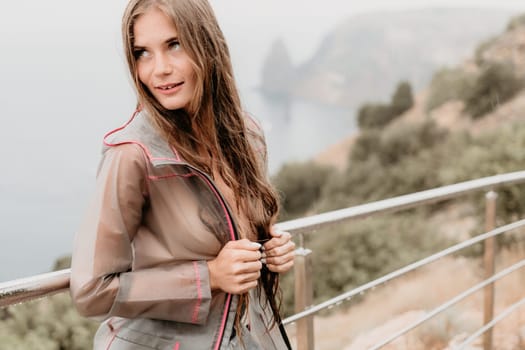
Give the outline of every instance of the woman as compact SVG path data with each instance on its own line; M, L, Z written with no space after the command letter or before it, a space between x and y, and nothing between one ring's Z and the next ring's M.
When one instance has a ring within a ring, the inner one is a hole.
M205 0L131 0L123 17L123 37L127 60L137 93L139 105L132 119L124 126L107 134L104 139L104 154L98 173L95 197L75 240L71 276L71 293L77 308L82 315L104 319L95 337L94 349L282 349L290 347L279 317L278 274L292 268L294 245L288 232L280 232L272 226L278 213L277 198L265 175L266 159L265 144L257 124L242 112L226 43L210 6Z

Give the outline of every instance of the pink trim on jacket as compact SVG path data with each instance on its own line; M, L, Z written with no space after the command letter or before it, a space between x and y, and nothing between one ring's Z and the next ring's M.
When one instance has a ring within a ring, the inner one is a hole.
M227 294L227 299L225 305L221 322L221 326L219 335L218 340L222 340L223 335L225 327L226 326L229 308L232 296L231 294ZM218 350L220 348L221 342L222 341L217 341L214 350Z
M196 278L197 296L197 300L192 317L192 322L195 323L197 322L199 311L202 301L202 295L201 278L198 265L196 261L193 262Z
M106 348L106 350L109 350L112 344L115 339L117 334L115 332L112 337Z
M173 174L158 176L148 175L148 178L151 180L160 180L168 178L177 177L181 177L188 178L196 175L197 174L191 173L188 174Z
M225 205L223 200L217 192L215 188L206 177L201 174L199 174L206 182L213 191L222 207L226 215L231 236L231 240L236 240L235 233L231 219L228 211ZM222 340L227 321L228 314L229 308L231 301L232 295L228 293L222 317L219 335L218 340ZM214 350L219 350L221 343L221 341L217 341Z
M118 332L122 326L118 328L114 328L114 327L111 322L112 322L113 318L112 318L108 320L107 325L110 330L113 334L106 348L106 350L109 350L116 337L118 333Z
M122 130L128 126L134 119L141 110L137 109L133 114L131 118L123 125L117 128L106 133L103 137L103 144L109 147L116 146L124 144L135 144L141 147L151 161L158 160L160 161L165 160L172 161L174 160L180 162L181 159L175 149L171 149L174 152L175 158L165 157L155 157L151 154L146 146L140 142L136 141L126 141L115 143L111 143L106 141L107 137L108 137L117 132Z

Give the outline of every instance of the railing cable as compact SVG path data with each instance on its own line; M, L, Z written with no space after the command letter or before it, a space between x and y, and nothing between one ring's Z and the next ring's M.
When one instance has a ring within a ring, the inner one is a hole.
M442 312L468 296L478 291L493 282L525 266L525 260L523 260L501 271L490 278L483 281L473 287L451 299L438 307L427 313L425 316L410 324L368 350L376 350L386 345L433 317Z
M416 207L425 204L429 204L455 198L465 194L477 191L494 189L503 185L509 185L523 183L525 179L525 170L515 172L491 176L436 188L369 203L310 216L287 221L278 224L281 229L295 233L307 233L319 227L325 227L331 224L339 223L347 220L367 217L374 214L382 214L395 212Z
M463 350L466 346L470 344L477 338L489 329L493 327L497 323L505 318L521 306L525 304L525 297L519 301L513 304L500 313L499 315L479 329L479 330L474 333L463 342L458 347L454 347L453 350Z
M437 253L397 270L390 273L382 277L349 291L319 304L311 307L304 311L291 316L287 318L283 321L284 324L288 324L313 314L349 299L357 295L400 276L448 255L491 237L525 226L525 219L498 228L455 245Z

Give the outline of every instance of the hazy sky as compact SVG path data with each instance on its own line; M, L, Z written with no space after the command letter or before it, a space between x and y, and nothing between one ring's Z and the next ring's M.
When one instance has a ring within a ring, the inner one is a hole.
M46 271L55 256L69 252L73 234L93 186L96 167L100 157L101 136L106 131L121 124L132 112L134 99L123 63L120 40L120 19L127 0L50 0L19 0L7 2L0 12L0 123L0 155L3 161L0 184L0 266L12 266L0 271L0 278L13 278L21 270L23 274ZM514 10L525 13L525 0L416 0L412 1L380 0L353 1L345 0L211 0L212 4L229 43L235 71L242 91L258 84L260 65L274 39L283 37L295 63L308 59L323 37L342 20L353 14L375 11L439 7L488 7Z
M237 24L244 28L260 27L258 29L274 36L283 36L290 47L298 37L306 35L311 37L311 46L307 48L295 48L294 53L298 61L306 54L310 54L322 36L341 20L355 14L380 11L399 11L413 9L440 7L448 7L455 8L462 7L508 9L525 11L525 1L521 0L362 0L358 1L346 0L324 0L320 1L306 0L280 0L252 1L212 0L216 12L228 32ZM250 31L246 30L248 36Z

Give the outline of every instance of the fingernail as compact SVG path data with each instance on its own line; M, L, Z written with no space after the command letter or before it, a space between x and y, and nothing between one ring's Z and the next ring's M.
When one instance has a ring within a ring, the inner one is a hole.
M260 259L261 263L266 264L266 259L264 258L262 258Z
M261 255L262 258L266 258L266 253L264 252L262 252Z
M255 242L251 242L254 248L260 249L262 246L260 243Z

